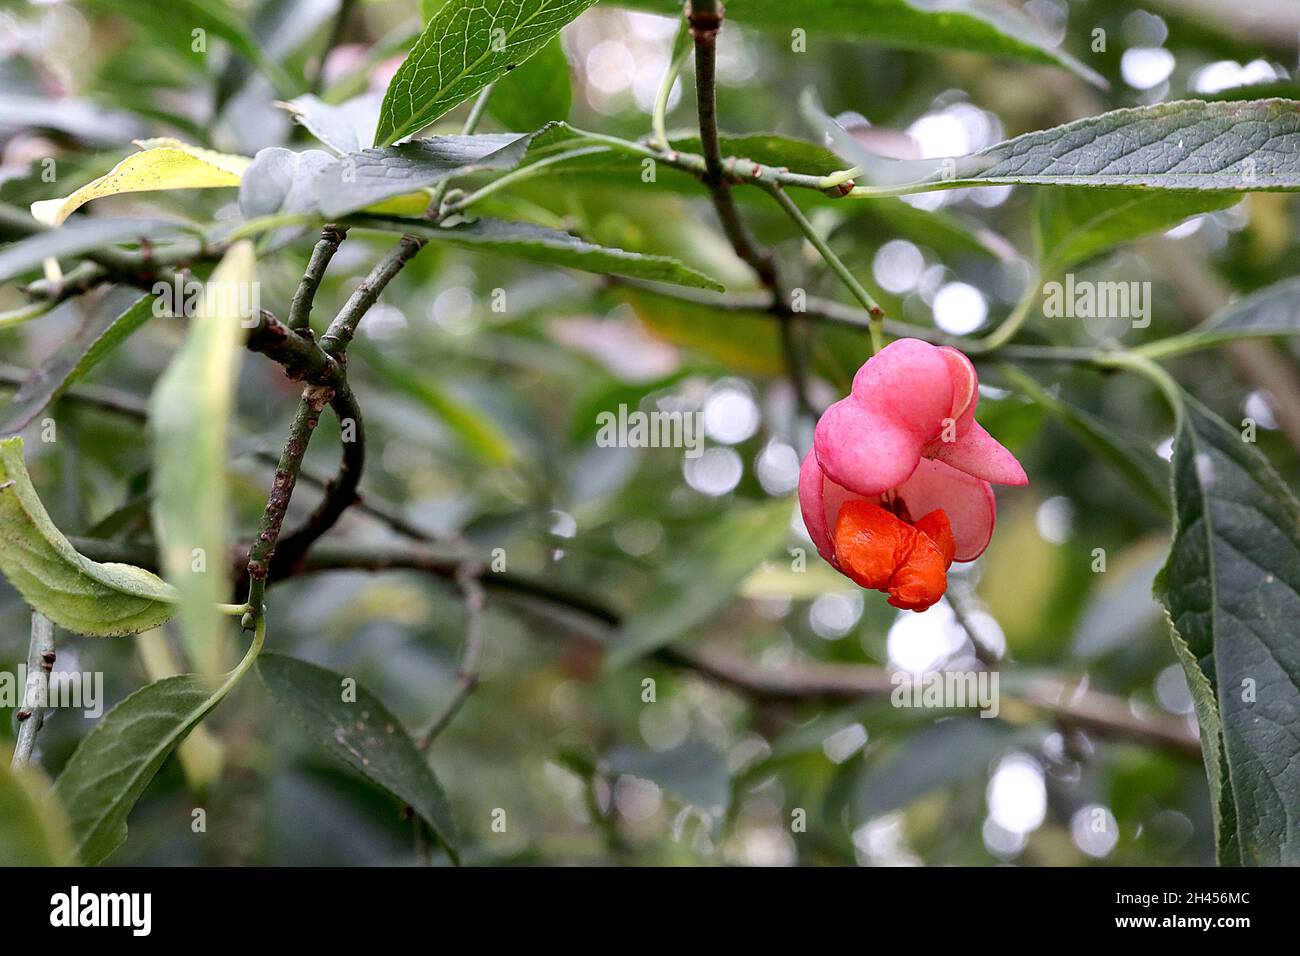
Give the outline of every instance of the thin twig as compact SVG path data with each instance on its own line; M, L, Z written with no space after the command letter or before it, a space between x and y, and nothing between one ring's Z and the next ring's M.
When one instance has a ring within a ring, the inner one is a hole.
M330 401L331 407L339 422L342 440L342 458L338 472L324 484L324 495L303 525L284 537L274 555L268 570L273 577L281 576L298 562L311 546L333 526L344 512L360 498L357 491L365 460L365 442L361 411L346 379L340 378Z
M108 281L108 272L101 264L85 260L56 279L42 278L22 287L21 290L30 300L57 303L67 298L84 293L100 284Z
M660 664L693 670L745 693L752 699L796 702L851 701L887 696L898 687L890 670L865 664L787 663L778 668L764 667L734 653L715 648L703 652L669 645L650 656ZM1096 691L1080 689L1075 681L1045 676L1027 681L1016 693L1001 688L1002 703L1020 702L1059 721L1097 733L1199 756L1201 744L1186 720L1169 715L1140 715L1133 712L1126 699ZM330 571L358 571L419 570L452 582L471 559L462 552L452 554L412 542L382 546L320 545L292 570L293 576ZM622 616L598 598L544 579L510 573L484 571L480 581L485 589L520 602L525 608L551 608L563 614L579 614L592 630L606 636L621 625ZM125 562L156 570L158 557L152 548L95 539L71 538L72 545L93 560Z
M466 567L457 573L457 582L463 593L467 620L465 645L450 699L419 740L418 746L422 750L428 750L433 741L454 718L466 700L477 686L486 644L485 592L478 579L481 569Z
M16 715L19 725L16 743L11 766L16 769L25 766L30 762L37 736L43 724L45 709L48 705L50 674L56 658L53 639L53 623L40 612L33 611L31 617L31 630L24 699Z
M282 366L287 376L293 381L304 381L314 384L331 384L339 378L339 364L317 345L309 328L304 327L294 330L282 323L269 311L261 310L257 323L248 333L246 348L264 354Z
M948 578L947 595L948 604L952 608L956 621L965 632L972 646L976 659L987 666L993 668L997 667L1000 661L1000 654L984 642L974 621L974 614L976 610L974 594L965 580L950 574Z
M873 352L877 352L884 347L883 336L883 326L884 310L843 263L794 202L779 185L772 185L767 189L787 214L800 228L808 240L817 250L826 263L868 312Z
M317 289L334 255L346 237L347 229L331 223L322 226L321 237L314 247L306 269L291 301L287 319L288 328L295 331L309 327L311 311Z
M368 275L358 285L343 307L331 322L320 342L322 349L333 358L341 359L356 331L361 319L376 302L386 286L420 250L424 244L424 239L411 235L403 235L395 247L376 264Z
M368 494L364 496L357 495L352 507L375 518L396 533L412 540L438 544L441 539L433 533L422 528L407 520L397 506ZM327 489L334 479L317 474L304 467L299 470L298 482L323 490ZM253 453L254 457L274 468L278 465L279 454L260 449Z
M252 619L245 622L245 626L251 626L259 615L264 602L264 594L271 561L308 443L322 411L333 397L333 389L324 385L308 385L304 391L283 449L259 527L248 553L247 570L250 580L247 604L252 611Z
M716 111L716 40L722 21L722 4L716 0L700 0L688 6L688 18L695 46L696 91L702 153L705 165L704 180L727 238L739 257L753 269L766 289L774 289L777 285L774 260L770 252L759 246L740 217L730 190L730 184L724 173Z
M1105 367L1104 360L1111 352L1094 347L1073 347L1005 345L986 352L972 349L968 340L945 333L937 329L885 318L883 329L892 336L916 338L939 345L948 345L968 351L979 358L995 358L1070 363L1092 364ZM701 290L655 285L622 278L606 280L609 284L626 286L654 296L687 302L718 310L759 314L771 312L767 294L745 293L719 294ZM872 317L868 311L825 298L810 296L804 300L805 309L798 314L811 321L868 331ZM1194 343L1189 341L1185 350L1190 351L1195 347L1208 347L1206 342Z
M333 384L332 407L339 421L343 439L342 459L338 473L325 485L323 497L304 524L286 537L266 571L276 577L288 574L318 539L328 532L347 509L359 500L358 490L365 459L365 442L360 408L347 382L345 373L341 371ZM372 308L387 285L424 246L425 240L409 234L402 236L397 244L357 287L331 323L320 341L321 349L344 369L347 348L365 314ZM491 83L480 92L462 127L463 135L472 134L482 118L492 90ZM442 216L440 207L450 179L436 186L425 216L436 221Z
M703 178L724 232L737 256L749 265L770 297L768 310L780 324L780 341L799 411L809 418L816 418L816 411L809 396L806 369L795 326L796 319L778 273L774 254L755 239L739 214L722 161L716 109L716 42L723 18L723 6L718 0L701 0L687 5L686 21L694 41L697 103L701 144L705 168ZM656 135L666 143L666 138L660 129Z
M670 648L659 656L667 662L695 670L757 698L790 701L829 700L851 701L874 697L888 697L898 686L892 673L876 666L845 664L783 664L779 669L759 666L736 654L715 649L704 651ZM1200 757L1200 740L1185 720L1169 715L1139 716L1133 713L1126 700L1096 691L1081 691L1073 682L1044 678L1031 681L1023 691L1013 695L1002 689L1003 704L1013 699L1069 724L1107 736L1131 739Z

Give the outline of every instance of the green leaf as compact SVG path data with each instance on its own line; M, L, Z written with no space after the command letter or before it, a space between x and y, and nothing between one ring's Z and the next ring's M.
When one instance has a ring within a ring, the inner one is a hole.
M903 49L976 52L1062 66L1101 88L1108 85L1099 74L1059 48L1036 22L1015 6L993 0L802 0L796 4L786 0L744 0L727 5L726 16L729 22L788 30L798 26L824 38L857 38ZM617 0L621 5L681 16L681 4L674 0Z
M420 130L535 54L567 24L595 2L591 0L451 0L433 16L389 84L382 106L374 146L386 146Z
M1193 334L1217 336L1263 336L1293 334L1300 332L1300 278L1290 278L1274 284L1222 309L1197 328L1192 330Z
M1000 369L1010 383L1068 428L1085 448L1108 463L1155 507L1165 513L1171 512L1169 497L1169 469L1153 448L1115 432L1104 423L1087 412L1063 401L1043 388L1035 379L1013 366L1004 363Z
M791 501L779 500L746 507L736 506L709 524L687 547L680 547L676 555L665 563L659 576L610 643L607 663L612 667L620 666L685 636L731 602L751 572L786 540L791 520Z
M426 221L399 218L385 219L369 217L357 220L357 224L365 227L404 232L473 249L499 253L549 265L558 265L604 275L615 275L692 287L723 291L724 287L714 279L670 257L637 253L591 244L567 233L530 223L487 219L446 227L435 226Z
M147 241L159 243L175 239L183 233L178 223L155 219L101 218L74 220L55 229L48 229L0 248L0 282L7 281L39 268L46 259L61 259L81 256L119 243ZM185 239L197 249L197 244L191 239Z
M225 751L220 741L202 725L195 727L177 749L176 754L187 784L191 791L198 795L206 794L213 783L220 777L225 762ZM136 637L134 644L141 663L149 680L155 682L180 675L182 671L163 628L143 632Z
M357 343L353 349L361 352L367 366L372 367L393 388L420 403L450 429L465 450L488 465L501 466L513 463L518 457L518 452L508 435L494 422L481 411L466 403L436 383L432 377L384 356L376 350Z
M1191 216L1228 207L1238 202L1240 197L1232 193L1132 190L1094 191L1062 188L1046 188L1035 193L1035 241L1040 270L1044 275L1056 273L1114 247L1160 230L1171 228Z
M215 605L229 600L231 588L227 557L227 432L248 312L256 289L256 265L251 244L245 240L232 246L210 277L183 344L156 385L150 403L150 419L154 435L154 523L163 573L180 594L182 635L196 667L201 673L218 673L222 668L223 617Z
M1182 334L1144 346L1139 350L1148 355L1172 354L1244 338L1287 336L1300 334L1300 278L1293 277L1275 283L1221 309L1200 325Z
M28 604L69 632L94 636L113 636L136 633L162 624L176 612L177 593L156 575L131 565L94 562L80 554L52 523L31 483L23 461L23 440L18 437L0 439L0 570Z
M77 851L83 865L98 865L127 838L126 820L138 799L168 757L243 677L261 650L265 630L260 626L248 651L234 671L216 678L192 674L172 677L146 685L109 711L80 743L55 783L54 793L70 819Z
M153 297L119 286L90 306L73 335L63 342L33 370L0 414L0 434L13 434L25 427L71 385L83 377L153 315ZM64 302L57 310L75 310L85 305L85 299Z
M895 162L873 155L847 137L836 137L837 152L870 171L889 194L984 185L1016 184L1227 192L1300 190L1300 152L1291 146L1300 132L1300 101L1274 99L1242 102L1181 101L1113 111L1045 130L1025 134L970 155L949 160ZM871 189L849 195L873 195Z
M259 151L243 176L239 191L239 206L244 219L275 215L311 212L318 206L316 186L320 174L335 161L333 155L321 150L305 150L300 152L278 147L268 147Z
M483 170L505 170L515 167L525 155L531 136L513 134L482 134L468 136L456 135L431 137L380 149L366 149L339 158L322 170L314 183L321 212L328 217L337 217L374 204L388 198L432 186L449 178Z
M359 152L373 141L381 99L377 92L368 92L337 104L325 103L314 95L306 94L277 105L289 112L296 122L303 126L318 140L338 155Z
M161 138L138 142L141 150L125 158L104 175L82 186L68 196L31 203L31 214L37 221L51 227L60 225L75 211L86 203L98 198L126 193L166 190L233 187L238 185L250 162L246 157L220 153L192 146L174 139Z
M258 664L258 673L275 703L300 724L314 740L334 756L414 810L429 825L455 861L456 857L454 827L442 788L409 734L378 698L358 683L348 694L350 678L286 655L267 653Z
M0 867L60 866L75 862L68 821L57 801L49 798L49 781L37 766L11 769L11 756L6 748L0 748Z
M568 118L572 101L570 67L558 34L544 45L533 57L503 78L494 90L488 104L488 112L507 129L519 131L535 130L552 121L562 121Z
M1189 396L1183 396L1173 462L1176 527L1169 559L1156 581L1156 593L1169 615L1175 646L1186 672L1200 726L1215 815L1220 862L1253 865L1294 865L1300 862L1300 646L1294 635L1300 616L1300 502L1253 444Z

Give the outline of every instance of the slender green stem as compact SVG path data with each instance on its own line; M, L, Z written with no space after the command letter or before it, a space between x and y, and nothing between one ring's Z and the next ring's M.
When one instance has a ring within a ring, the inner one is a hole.
M653 145L665 150L670 147L666 131L666 114L673 87L691 50L691 39L689 21L684 18L679 23L678 31L675 37L669 61L656 96L652 115Z
M575 158L609 151L609 147L602 145L592 145L559 153L522 167L518 168L447 204L442 210L442 217L445 218L462 211L501 189L508 187L533 176L546 167Z
M241 616L245 613L250 610L250 605L246 604L217 604L216 609L221 613L228 616Z
M477 685L486 643L485 614L485 595L483 587L477 578L482 569L466 568L457 573L457 581L463 592L467 619L465 643L451 698L420 739L418 745L421 750L428 750L434 740L451 722Z
M310 327L310 315L316 292L331 261L346 236L347 229L330 223L322 227L320 238L313 249L308 265L292 298L287 318L288 328L295 331Z
M785 191L778 186L768 186L768 191L792 220L799 226L808 240L817 250L824 260L867 311L870 317L869 324L873 353L878 352L884 347L883 322L884 310L849 270Z
M469 135L473 133L481 121L486 109L495 85L492 83L483 88L471 107L462 127L462 135ZM437 220L443 217L442 204L451 183L451 177L443 180L434 187L431 193L431 197L425 212L425 217Z
M1038 277L1034 277L1028 284L1024 293L1010 314L988 335L968 343L967 351L973 354L988 352L1003 346L1015 336L1028 318L1033 307L1037 304L1040 286Z
M1168 358L1194 351L1224 344L1230 342L1249 339L1279 337L1279 332L1268 332L1253 334L1233 331L1217 333L1213 331L1191 331L1129 348L1129 353L1154 360Z
M1117 351L1104 354L1098 357L1097 364L1103 367L1124 369L1134 371L1147 377L1165 395L1176 415L1181 416L1183 406L1182 389L1167 371L1148 357L1131 351Z
M264 646L266 633L266 618L264 606L259 606L253 627L254 633L253 639L248 650L245 655L232 671L227 675L227 679L217 693L223 697L239 682L259 656Z
M831 189L842 186L847 183L851 183L855 177L861 173L857 166L852 168L836 172L821 178L819 182L820 189Z
M213 255L202 258L216 258L223 252L226 246L240 239L250 238L275 229L311 225L317 224L320 218L317 213L277 213L254 218L243 222L228 232L222 232L224 224L212 231L213 237L220 236L220 241L212 244Z
M52 300L39 300L28 305L12 310L0 313L0 330L15 327L26 323L46 313L57 303Z

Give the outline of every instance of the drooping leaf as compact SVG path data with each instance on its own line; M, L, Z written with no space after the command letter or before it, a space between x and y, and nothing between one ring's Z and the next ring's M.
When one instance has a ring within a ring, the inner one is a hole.
M54 794L68 814L79 858L84 865L98 865L126 839L128 814L164 762L242 678L259 654L265 634L260 627L249 650L233 672L220 676L182 675L154 682L136 691L107 713L77 747L55 783Z
M1037 259L1044 274L1056 273L1121 244L1154 232L1172 227L1193 215L1225 208L1239 201L1239 197L1232 193L1132 190L1085 190L1047 187L1035 193L1035 238Z
M795 5L786 0L746 0L726 6L726 17L737 24L776 28L786 31L796 27L807 29L814 37L854 37L902 49L971 51L1064 67L1096 85L1105 87L1107 82L1094 71L1057 46L1040 25L1015 6L995 0L855 0L850 4L837 0L803 0ZM617 0L621 5L681 16L681 5L673 0Z
M629 614L609 645L608 662L611 667L621 666L668 643L688 636L692 631L731 601L750 573L784 541L790 524L791 502L782 500L744 507L735 507L712 523L664 565L658 579Z
M465 450L488 465L499 466L510 464L518 458L518 451L508 435L494 422L481 411L472 407L444 388L430 375L421 373L372 349L363 345L358 349L364 356L367 367L372 367L391 387L417 401L448 427Z
M79 553L52 523L31 483L23 461L23 440L18 437L0 439L0 570L29 605L69 632L94 636L114 636L134 633L160 625L175 613L176 592L156 575L131 565L93 562Z
M572 102L572 90L569 64L559 37L555 36L533 56L501 79L488 102L488 112L507 129L519 131L537 130L549 122L567 120Z
M604 275L615 275L692 287L723 291L724 287L714 279L670 257L638 253L592 244L564 232L530 223L487 219L446 227L436 226L421 220L365 218L357 221L360 226L398 231L477 250L495 252L549 265L556 265Z
M1185 669L1199 721L1215 814L1220 862L1253 865L1300 864L1300 646L1295 639L1296 622L1300 619L1300 503L1254 445L1189 396L1183 396L1173 461L1176 528L1169 559L1156 581L1156 593L1169 614L1175 646Z
M872 171L889 194L986 185L1017 184L1220 192L1300 191L1300 152L1290 146L1300 131L1300 102L1273 99L1241 102L1180 101L1114 111L1022 135L970 155L947 160L897 162L874 156L850 138L836 137L836 150L845 158Z
M215 605L229 600L230 588L227 554L227 431L248 316L256 293L256 266L251 244L245 240L232 246L209 278L184 343L159 380L150 401L150 420L154 437L154 526L164 575L180 594L182 634L198 671L209 674L221 671L223 619Z
M1300 278L1293 277L1279 281L1221 309L1200 325L1182 334L1150 344L1146 349L1156 352L1176 352L1212 346L1224 342L1247 338L1300 335Z
M13 434L25 427L71 385L81 378L150 318L153 313L153 298L124 287L117 287L89 307L75 333L61 344L35 368L0 413L0 434ZM84 303L79 299L63 303L58 309L76 309Z
M147 241L161 244L177 239L184 231L179 224L160 219L117 218L82 219L34 234L0 248L0 281L7 281L39 268L45 260L78 257L121 243ZM197 250L198 242L186 237L187 242Z
M518 164L527 150L530 137L513 134L482 134L471 136L436 136L382 149L366 149L343 156L326 166L316 179L315 188L321 211L326 217L335 217L373 205L385 199L434 185L448 178L482 170L506 170Z
M383 102L373 145L382 147L414 134L538 52L561 28L593 4L596 0L450 0L432 17L390 83Z
M258 673L275 703L303 727L312 739L334 756L414 810L428 824L455 860L455 831L442 787L408 733L377 697L357 683L349 689L349 679L337 673L285 655L268 653L259 662Z
M278 147L269 147L259 151L245 173L240 183L239 202L241 214L247 219L284 213L301 213L313 211L317 206L316 182L319 176L335 159L323 150L307 150L300 152Z
M0 748L0 867L58 866L75 863L75 857L67 819L58 802L49 798L49 781L38 767L32 765L16 770L11 767L11 755L6 748Z
M225 759L225 752L220 740L203 726L198 724L177 748L176 753L188 786L195 794L203 794L220 777ZM162 628L139 633L134 642L138 656L149 680L155 682L182 675L182 669L168 641L168 637Z
M1034 378L1013 366L1004 363L1001 368L1005 377L1019 390L1068 428L1087 449L1110 465L1132 485L1151 505L1168 514L1171 510L1169 495L1169 468L1151 447L1117 433L1091 414L1061 399L1044 388Z
M96 198L124 193L179 189L195 189L237 186L250 161L245 157L220 153L192 146L173 139L163 138L139 142L142 150L125 158L106 174L81 187L66 197L36 202L31 205L32 216L48 226L58 226L84 204Z
M337 104L326 103L313 95L307 94L277 105L286 110L318 140L338 155L360 152L373 141L382 97L378 92L368 92Z

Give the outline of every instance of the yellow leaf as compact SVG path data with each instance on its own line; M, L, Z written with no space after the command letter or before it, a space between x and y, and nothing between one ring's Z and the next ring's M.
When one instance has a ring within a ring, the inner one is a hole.
M142 151L127 157L105 175L83 186L66 197L36 202L30 206L33 217L49 226L57 226L82 205L96 198L123 193L162 190L224 187L238 187L243 173L251 162L248 158L194 147L174 139L160 138L136 142Z

